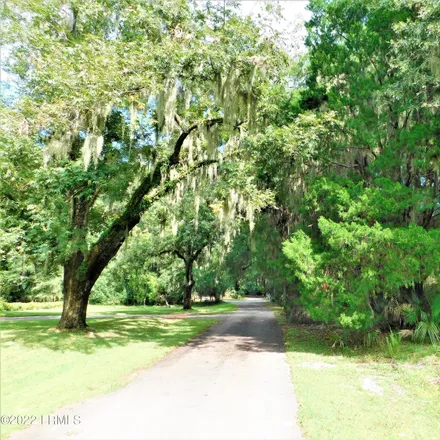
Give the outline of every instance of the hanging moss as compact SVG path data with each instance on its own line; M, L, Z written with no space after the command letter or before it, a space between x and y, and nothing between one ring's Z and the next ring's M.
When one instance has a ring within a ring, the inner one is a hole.
M258 67L262 67L261 60L254 57L248 60L252 63L247 75L233 65L225 75L218 73L215 79L215 85L218 104L223 108L224 120L224 127L229 130L231 137L237 127L237 123L240 123L240 127L246 121L248 130L252 131L255 127L256 111L256 100L254 94L254 84Z
M91 156L92 156L90 144L91 143L91 139L93 135L87 135L87 136L84 141L82 149L82 153L84 165L86 169L88 168L91 161Z
M69 129L59 135L54 135L47 144L44 153L44 164L47 165L52 158L59 159L64 159L71 153L74 143L77 138L80 131L85 123L84 118L81 118L79 111L73 111L70 115L70 120Z
M178 221L175 215L174 214L172 215L171 224L172 233L175 237L177 235L178 231Z
M89 112L86 119L87 125L87 135L84 141L82 149L83 159L85 168L88 168L92 160L96 164L102 151L104 141L103 134L105 127L106 120L112 109L111 105L105 105L99 106Z
M177 80L173 78L167 78L164 83L163 90L160 91L157 98L157 105L156 107L158 128L160 132L165 131L171 131L175 124L174 119L176 112L177 90Z
M189 110L192 96L191 90L188 87L184 92L184 109L185 111Z
M195 229L197 232L198 226L199 215L200 201L200 196L198 192L197 190L194 196L194 207L195 215L194 219L195 223Z
M218 170L217 163L213 163L213 164L208 165L207 169L207 173L209 181L211 184L216 179Z
M207 147L207 158L212 159L217 157L218 150L219 144L219 135L218 124L207 126L203 124L202 131L202 135L206 141Z
M246 213L246 220L247 220L249 224L250 232L253 232L255 226L254 217L254 207L249 203L247 204Z
M130 140L132 140L133 139L135 126L137 119L138 114L137 113L137 108L134 101L132 101L130 105Z
M185 139L182 146L182 149L187 152L187 158L189 166L194 164L194 153L195 155L194 148L195 138L193 133L190 133Z

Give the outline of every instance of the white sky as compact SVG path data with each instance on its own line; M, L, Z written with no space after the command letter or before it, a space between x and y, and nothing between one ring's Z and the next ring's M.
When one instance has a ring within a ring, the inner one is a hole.
M265 6L269 3L280 7L282 11L282 19L272 23L272 27L285 35L285 48L293 55L304 52L305 51L304 40L306 33L303 23L311 18L311 12L307 10L308 0L241 0L241 9L245 15L250 15L252 18L257 19L258 14L262 12L264 17Z
M305 10L309 0L276 0L274 1L270 1L270 3L279 4L283 8L286 20L294 20L298 18L308 19L311 15L309 11ZM259 8L264 7L265 1L263 0L240 0L242 11L246 14L252 14L256 12Z

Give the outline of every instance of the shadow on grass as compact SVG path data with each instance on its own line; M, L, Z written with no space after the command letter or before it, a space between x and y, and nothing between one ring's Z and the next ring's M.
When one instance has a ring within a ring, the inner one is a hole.
M75 351L90 354L95 352L101 348L108 348L127 345L133 342L153 342L163 346L173 346L180 345L185 342L193 335L206 328L215 321L207 315L202 319L185 319L184 316L172 319L164 319L160 317L139 317L133 318L129 316L114 318L89 319L88 323L95 331L90 333L80 332L65 333L56 331L54 320L16 321L2 321L0 325L4 339L3 345L18 343L28 347L43 348L58 351ZM284 352L281 330L273 314L266 306L264 301L249 301L226 320L188 343L191 347L209 348L218 344L225 343L242 352ZM206 304L205 309L212 308Z
M100 306L90 305L88 309L88 315L102 315L102 316L119 314L124 315L140 314L153 315L184 314L212 314L229 313L235 311L238 307L234 304L222 301L218 303L210 301L204 301L202 302L194 302L192 310L184 310L181 305L171 305L170 307L160 306ZM40 309L36 308L28 310L13 310L0 313L0 318L4 317L8 318L17 317L48 316L56 316L61 317L61 305L58 310L52 309Z
M96 312L95 314L101 314L105 315L110 314L155 314L159 315L174 314L212 314L229 313L234 311L238 308L235 304L224 302L215 303L211 301L205 301L201 302L194 302L191 310L184 310L182 306L172 305L171 307L159 306L134 306L128 309L118 309L100 312Z
M14 321L2 322L0 326L3 346L17 343L32 348L45 348L56 351L75 351L87 354L93 354L101 349L119 346L125 346L134 342L150 342L167 347L171 347L185 343L192 336L216 321L214 319L194 320L167 320L156 318L142 319L120 318L107 319L91 320L87 321L94 332L60 332L55 329L56 323L52 320L24 321Z

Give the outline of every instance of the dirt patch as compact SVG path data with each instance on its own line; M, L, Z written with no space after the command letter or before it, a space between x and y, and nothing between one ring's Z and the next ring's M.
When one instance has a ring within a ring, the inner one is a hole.
M377 395L383 396L383 389L370 377L364 377L362 383L362 388L365 390Z

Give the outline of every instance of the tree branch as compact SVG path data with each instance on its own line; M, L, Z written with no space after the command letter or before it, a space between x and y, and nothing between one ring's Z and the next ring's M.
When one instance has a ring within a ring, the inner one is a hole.
M196 251L193 257L194 262L196 259L197 261L197 259L203 250L208 244L206 244L206 245Z
M210 164L218 162L216 159L210 159L198 163L188 169L180 175L178 179L170 180L161 185L161 180L160 167L157 167L151 179L147 176L132 196L124 211L101 236L93 246L86 261L87 265L87 275L94 283L110 260L117 252L125 240L127 232L131 231L139 222L143 213L149 209L157 200L163 197L172 191L180 181L197 169Z
M174 252L176 255L176 256L180 258L186 263L186 259L178 250L174 250Z
M92 247L86 261L86 275L93 285L110 260L114 257L125 240L127 233L133 229L139 222L143 213L150 208L153 203L173 190L179 182L189 174L197 169L210 164L218 162L215 158L199 162L179 175L179 179L169 180L162 184L162 174L161 170L165 168L165 172L168 173L172 167L178 164L183 143L187 136L193 131L201 127L202 124L209 127L223 122L223 118L215 118L199 124L195 124L180 134L175 144L172 154L166 159L157 165L152 173L146 176L135 190L127 204L124 211L106 230Z
M182 132L177 140L175 145L174 150L169 159L169 166L178 165L181 149L185 140L191 132L199 128L202 124L195 124L186 130ZM202 123L208 127L218 124L223 122L223 118L217 118L215 119L211 119Z
M169 254L174 254L178 257L185 261L186 263L186 259L183 254L179 251L175 249L167 249L162 251L157 254L159 256Z

